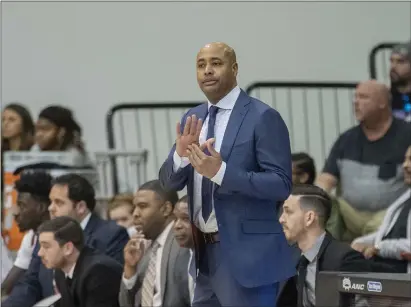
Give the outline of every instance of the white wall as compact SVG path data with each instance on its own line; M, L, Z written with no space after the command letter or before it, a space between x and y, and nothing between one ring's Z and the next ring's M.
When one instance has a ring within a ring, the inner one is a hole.
M410 3L403 2L275 3L202 3L69 2L2 2L2 103L21 101L30 107L35 115L45 106L52 103L65 104L74 110L83 127L88 149L95 150L106 148L105 127L105 115L110 107L121 101L183 101L204 99L195 81L195 55L199 48L207 42L219 40L227 42L236 49L240 68L239 82L243 88L255 80L314 80L354 81L368 78L367 57L372 46L383 41L402 41L411 38ZM134 144L133 125L126 136L130 144ZM328 136L327 149L332 142L334 136ZM168 143L160 151L165 156ZM161 122L156 122L156 126L163 125L164 130L169 129ZM295 147L304 148L301 139ZM343 114L349 114L347 105ZM318 161L324 158L315 154ZM349 125L347 115L343 115Z

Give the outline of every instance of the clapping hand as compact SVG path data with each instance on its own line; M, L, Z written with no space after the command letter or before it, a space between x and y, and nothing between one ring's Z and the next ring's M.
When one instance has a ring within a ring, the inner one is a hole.
M196 115L192 115L187 117L183 132L181 134L181 126L180 122L177 123L176 130L176 136L177 134L176 143L176 150L177 154L181 157L187 157L188 155L187 149L189 145L194 144L199 144L199 136L201 131L202 125L202 119L197 119Z
M213 138L208 140L200 146L195 144L188 145L187 155L191 164L195 169L198 173L210 179L216 175L220 168L222 164L222 159L220 154L215 150L213 146L215 139ZM204 151L207 149L210 154L211 155L207 155Z

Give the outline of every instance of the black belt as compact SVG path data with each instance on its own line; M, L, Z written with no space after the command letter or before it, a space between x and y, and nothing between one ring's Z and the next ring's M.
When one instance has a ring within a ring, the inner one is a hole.
M201 232L202 235L206 244L214 244L220 242L219 235L219 233L218 232L210 233L205 233Z

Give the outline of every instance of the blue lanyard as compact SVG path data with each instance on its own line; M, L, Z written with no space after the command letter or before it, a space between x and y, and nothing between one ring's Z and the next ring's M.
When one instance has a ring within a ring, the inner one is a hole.
M411 113L411 106L410 97L408 95L404 94L403 93L402 98L404 105L404 111L407 113Z

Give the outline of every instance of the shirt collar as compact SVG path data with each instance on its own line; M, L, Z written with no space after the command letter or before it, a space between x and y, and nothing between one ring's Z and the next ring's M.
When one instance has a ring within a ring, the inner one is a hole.
M91 213L89 213L80 223L81 228L82 228L84 231L91 217Z
M224 97L216 104L214 105L217 106L219 108L228 110L232 110L241 92L241 91L238 85L235 87ZM208 101L208 108L209 108L214 104L210 104L212 103Z
M315 242L311 248L302 254L307 258L307 260L311 263L316 258L320 249L322 244L325 237L325 232L318 237L317 238Z
M76 264L75 262L69 272L65 274L65 277L68 278L72 279L73 277L74 272Z
M157 238L156 241L159 245L160 247L164 246L165 243L168 235L172 228L174 224L174 221L173 221L169 223L163 231Z

